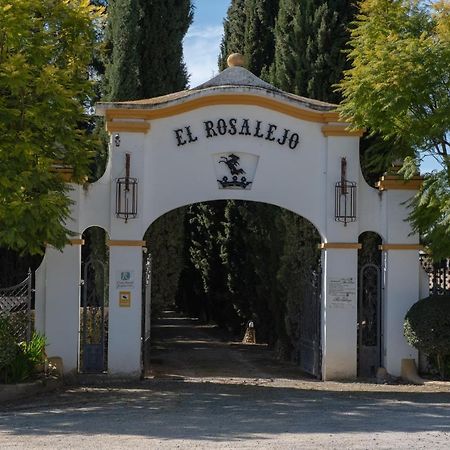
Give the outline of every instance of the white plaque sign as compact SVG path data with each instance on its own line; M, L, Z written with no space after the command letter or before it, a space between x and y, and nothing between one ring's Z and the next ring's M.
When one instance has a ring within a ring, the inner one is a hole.
M124 271L117 271L116 274L116 289L133 289L135 284L134 271L122 270Z
M333 307L349 307L356 306L357 294L356 280L352 276L347 278L330 278L328 286L328 304Z

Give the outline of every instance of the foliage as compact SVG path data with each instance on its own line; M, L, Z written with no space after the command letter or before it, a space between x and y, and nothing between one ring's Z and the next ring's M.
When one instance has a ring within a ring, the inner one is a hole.
M315 227L308 221L302 217L284 210L282 214L282 218L285 228L285 240L278 277L279 281L283 287L285 299L285 314L284 318L286 333L293 348L293 354L297 356L300 337L300 328L308 325L304 323L305 310L311 307L307 296L312 295L313 285L320 277L318 270L320 266L320 251L318 247L320 237Z
M342 115L356 126L369 128L371 135L379 135L387 142L394 144L387 156L392 159L404 158L403 174L406 178L415 174L422 159L427 156L435 158L440 164L441 170L428 174L429 179L412 203L413 211L410 216L414 231L421 233L431 247L435 259L450 256L450 162L449 157L450 101L450 5L446 2L437 2L427 6L418 1L363 0L360 5L360 11L351 34L349 58L352 65L338 87L344 98L341 110Z
M413 305L405 316L404 329L404 334L409 344L422 351L437 358L438 365L442 378L445 375L444 370L443 358L450 356L450 295L444 295L442 296L433 296L420 300Z
M70 211L70 201L67 195L68 188L60 177L51 170L55 161L73 167L73 181L83 181L88 171L89 159L94 143L83 125L86 115L85 107L92 93L92 85L89 79L88 68L95 43L94 21L100 20L100 10L83 0L69 0L62 2L51 0L25 0L18 2L0 0L0 130L1 136L0 149L0 245L33 254L42 252L43 245L48 244L60 248L66 243L68 231L64 225Z
M188 77L185 65L183 61L182 41L193 19L193 8L190 0L159 0L155 1L139 0L116 0L110 3L108 22L106 30L106 69L104 89L105 99L111 101L130 100L153 97L181 90L186 87Z
M271 82L286 91L313 98L331 102L339 102L339 96L331 89L332 85L340 80L346 64L342 51L345 47L348 36L347 26L354 13L354 8L351 1L345 0L331 2L320 0L304 0L300 2L293 0L281 0L275 30L275 49L274 62L271 69Z
M245 28L244 53L247 59L247 67L251 72L260 77L266 78L270 67L273 61L275 49L275 38L274 34L275 22L278 10L279 0L247 0L245 3L246 27Z
M219 69L223 70L227 68L227 59L230 54L235 53L239 53L244 54L245 31L246 21L245 9L244 8L246 0L232 0L227 12L227 16L224 20L224 32L220 48L220 53L218 61Z
M47 344L45 336L33 332L30 342L17 342L12 329L7 320L3 319L0 322L0 382L11 383L23 382L31 378L45 361L45 348Z
M5 318L1 318L0 321L0 375L4 376L4 372L6 368L10 366L14 360L18 351L16 342L14 336L13 331L9 323Z
M185 213L185 208L179 208L160 217L149 227L145 236L147 243L147 247L152 257L151 287L152 303L152 310L156 315L166 307L173 304L175 300L181 272L183 265L183 250L184 225L183 221Z

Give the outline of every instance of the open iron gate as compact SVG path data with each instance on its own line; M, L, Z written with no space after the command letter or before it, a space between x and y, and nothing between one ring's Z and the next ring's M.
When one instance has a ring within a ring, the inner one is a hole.
M381 288L381 272L380 268L377 264L369 263L362 266L360 270L359 277L358 308L358 376L363 377L375 377L377 369L382 366L381 359L381 342L382 338L381 319L382 315Z
M321 299L322 273L320 267L305 274L301 287L301 302L299 328L300 332L299 347L299 362L301 369L305 372L318 378L321 378L321 364L322 360L321 341Z
M80 371L84 373L101 373L107 370L107 341L108 331L107 306L108 301L107 298L108 293L107 276L105 264L101 261L90 257L84 264L83 271L83 275L80 326Z

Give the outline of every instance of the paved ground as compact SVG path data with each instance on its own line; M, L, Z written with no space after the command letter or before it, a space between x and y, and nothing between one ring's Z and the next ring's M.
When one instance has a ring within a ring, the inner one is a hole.
M450 385L445 383L431 383L423 387L378 385L358 383L322 383L303 377L294 366L278 363L270 358L270 353L262 346L250 347L221 341L216 329L200 326L197 322L173 318L161 322L157 331L160 341L155 347L152 378L136 384L109 386L73 387L52 395L9 405L0 405L0 449L19 448L79 449L234 448L280 448L439 449L450 449Z

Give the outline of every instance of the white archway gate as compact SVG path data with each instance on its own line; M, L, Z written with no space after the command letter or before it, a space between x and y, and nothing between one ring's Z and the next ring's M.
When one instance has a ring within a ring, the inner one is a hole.
M139 375L141 370L141 325L142 257L143 235L152 222L168 211L192 203L224 199L249 200L277 205L303 216L315 225L321 236L323 274L321 331L322 335L322 379L347 379L356 377L357 357L357 318L358 236L365 231L374 231L383 238L383 335L382 362L391 374L400 375L401 358L417 358L416 351L407 344L402 333L403 316L419 296L418 237L410 234L405 204L420 184L419 178L405 183L394 175L382 178L379 190L369 187L362 178L359 162L359 133L347 130L347 124L340 122L334 105L287 94L272 87L241 67L230 67L208 82L194 89L148 100L99 104L96 111L104 116L111 136L109 165L102 179L86 188L73 186L72 197L74 201L72 220L67 226L80 235L61 252L48 248L37 278L36 319L37 328L48 336L49 354L62 356L66 373L77 370L79 334L80 260L81 233L90 226L99 225L109 232L110 260L108 373L114 374Z

